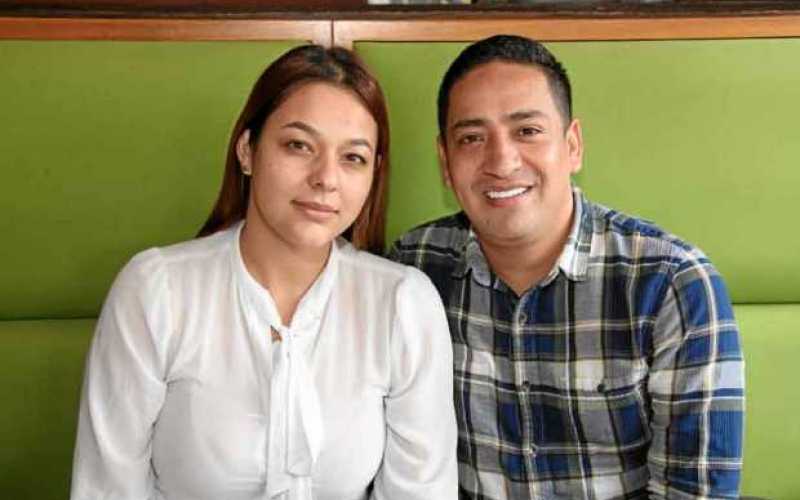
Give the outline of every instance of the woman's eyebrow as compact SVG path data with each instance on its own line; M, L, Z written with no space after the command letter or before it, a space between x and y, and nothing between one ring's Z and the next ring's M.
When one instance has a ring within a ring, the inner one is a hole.
M353 146L362 146L367 147L371 152L373 149L371 144L368 140L360 138L355 138L357 139L352 139L347 142L348 145Z
M320 136L320 132L316 129L310 125L304 122L300 121L295 121L286 124L281 127L282 129L291 128L295 128L306 132L316 137Z
M293 128L301 130L315 137L320 137L321 133L311 125L301 121L296 121L285 124L281 127L282 129ZM372 151L373 149L372 145L367 139L359 138L353 138L346 142L350 146L362 146L366 147Z

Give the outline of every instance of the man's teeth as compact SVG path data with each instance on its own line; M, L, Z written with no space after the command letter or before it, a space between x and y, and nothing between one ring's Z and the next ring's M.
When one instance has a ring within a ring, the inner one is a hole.
M526 187L521 187L503 191L489 191L485 194L491 199L503 199L513 197L521 194L528 190Z

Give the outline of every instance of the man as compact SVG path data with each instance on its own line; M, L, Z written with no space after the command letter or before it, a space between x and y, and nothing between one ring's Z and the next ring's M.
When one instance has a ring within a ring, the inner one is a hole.
M437 287L447 308L454 350L455 402L460 434L458 448L461 498L487 500L571 498L736 498L740 479L744 407L743 362L739 336L728 295L720 276L702 252L651 224L590 202L569 180L581 168L583 145L580 122L572 118L570 85L562 65L541 44L521 37L497 36L470 45L455 60L444 77L438 99L439 129L438 148L444 181L453 191L464 212L417 227L396 242L389 256L426 271Z

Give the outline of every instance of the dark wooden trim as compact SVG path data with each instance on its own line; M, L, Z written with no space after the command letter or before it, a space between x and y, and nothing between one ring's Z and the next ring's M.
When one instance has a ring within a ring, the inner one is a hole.
M473 41L499 33L517 34L545 41L610 40L650 40L800 37L800 15L786 16L753 16L697 18L628 18L624 19L550 18L432 19L408 19L403 22L384 20L334 20L334 44L350 48L359 41Z
M546 41L593 40L647 40L800 37L800 15L700 17L656 17L601 18L536 16L528 13L511 17L507 12L481 15L403 14L383 14L374 19L340 15L336 18L299 19L284 15L267 18L188 19L178 18L66 18L0 17L0 39L61 40L306 40L328 46L332 44L348 47L359 41L472 41L497 33L514 33Z
M149 17L219 17L238 16L261 17L275 13L289 12L297 16L312 10L329 12L338 10L355 11L363 7L365 0L180 0L150 0L144 2L140 0L1 0L0 5L0 15L11 16L18 15L28 17L124 17L128 18Z
M260 19L238 20L188 19L132 19L78 18L46 18L0 17L0 39L57 40L233 40L241 41L250 40L305 40L327 46L332 42L332 20L292 20Z
M531 13L542 16L597 17L660 17L800 14L800 5L797 0L661 0L657 1L631 0L537 0L527 5L487 4L480 0L474 5L366 5L366 0L154 0L144 2L137 0L1 0L0 5L0 16L49 17L123 17L127 18L150 17L260 17L284 14L300 17L308 15L334 17L344 14L353 15L378 16L394 13L423 15L439 12L452 14L487 13Z

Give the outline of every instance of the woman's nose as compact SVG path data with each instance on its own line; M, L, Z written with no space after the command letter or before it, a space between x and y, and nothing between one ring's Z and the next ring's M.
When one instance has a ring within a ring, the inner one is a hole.
M314 189L325 191L335 191L338 187L338 180L337 163L336 158L332 155L324 154L319 156L309 177L309 182Z

